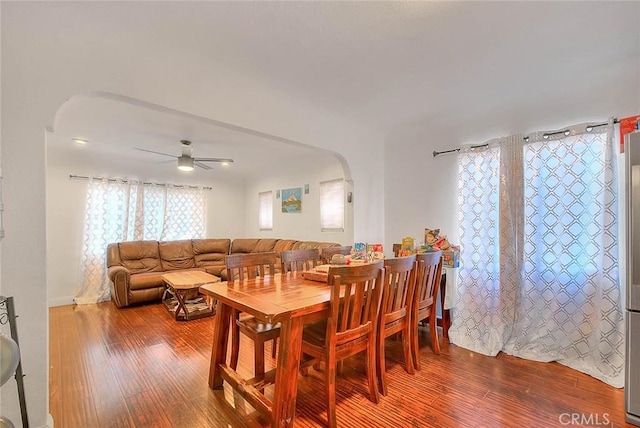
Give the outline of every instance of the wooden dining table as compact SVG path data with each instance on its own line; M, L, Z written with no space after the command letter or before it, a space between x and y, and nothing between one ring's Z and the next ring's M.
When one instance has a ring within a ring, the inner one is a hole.
M290 272L285 274L277 274L241 281L207 284L200 287L200 293L217 299L217 304L209 378L209 386L214 389L223 387L223 380L231 385L243 398L270 421L272 427L290 427L294 425L298 375L301 352L303 326L308 323L327 318L329 314L331 289L326 283L307 279L298 272ZM249 379L244 379L226 363L229 332L233 322L232 315L233 308L247 313L266 323L281 323L281 328L276 367L263 375ZM274 384L273 401L263 394L265 386Z

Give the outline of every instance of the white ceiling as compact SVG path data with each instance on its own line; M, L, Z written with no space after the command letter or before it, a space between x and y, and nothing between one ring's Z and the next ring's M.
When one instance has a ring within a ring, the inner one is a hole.
M212 120L110 94L98 94L94 96L77 96L65 102L56 115L53 132L46 138L51 160L58 161L63 159L72 164L91 163L112 166L122 165L124 160L137 170L139 176L146 177L161 168L186 177L193 174L176 173L177 160L161 155L135 149L139 148L177 156L181 155L181 139L192 141L192 156L198 158L230 158L235 161L227 167L217 163L207 163L213 170L196 169L195 174L242 178L260 174L263 167L272 168L277 165L312 156L330 159L335 156L327 152L253 131L218 123ZM86 145L80 146L72 142L76 137L90 142Z
M590 115L602 113L596 108L581 111L582 100L595 90L618 87L624 81L626 90L640 94L640 2L169 2L72 2L59 6L59 15L51 14L48 25L59 28L59 43L78 44L137 45L140 54L181 64L185 75L203 76L194 70L208 68L210 73L235 72L293 100L300 100L388 138L418 124L423 128L449 127L467 121L510 123L516 133L535 130L521 128L550 122L548 118L560 114L563 120ZM253 169L256 162L267 162L275 156L307 156L308 150L258 133L228 128L209 120L122 102L92 97L71 100L58 112L50 150L63 150L70 137L82 136L93 141L85 153L126 156L145 162L161 161L162 157L131 150L136 147L178 154L180 138L194 141L194 156L235 158L235 172L242 175ZM457 139L483 138L477 134L459 135ZM610 94L612 104L617 93Z

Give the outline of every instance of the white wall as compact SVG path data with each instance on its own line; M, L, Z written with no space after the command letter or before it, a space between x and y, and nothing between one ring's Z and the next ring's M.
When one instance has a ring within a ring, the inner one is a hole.
M352 167L351 174L358 203L354 207L354 240L382 240L384 235L383 188L382 138L354 126L332 112L320 110L299 97L289 97L257 78L224 68L224 62L202 57L197 51L169 45L164 52L157 52L155 34L139 29L152 22L148 18L148 5L133 2L110 5L92 2L64 3L2 2L2 45L2 150L6 237L2 241L0 293L15 296L19 323L27 403L32 427L40 427L48 424L48 317L47 313L45 128L53 124L55 113L65 100L77 94L99 91L115 93L334 151L341 154ZM0 413L15 421L20 419L15 391L4 387L1 392Z
M385 211L386 219L384 249L387 256L392 255L392 244L401 242L402 237L411 236L419 243L424 239L424 228L440 229L440 235L446 235L453 244L458 243L457 216L457 169L456 156L441 156L433 159L431 147L425 144L418 146L396 141L385 148L385 196Z
M353 204L345 203L345 228L343 232L322 232L320 226L319 182L346 177L340 163L334 157L319 155L274 167L261 171L260 178L247 182L245 199L246 213L246 237L259 237L337 242L350 246L353 242ZM259 230L258 219L258 193L273 190L274 215L273 220L273 230L269 231ZM302 187L302 213L282 213L281 207L282 197L276 199L276 192L281 189ZM304 184L309 184L309 194L304 194ZM345 187L351 187L348 183Z
M194 174L183 178L179 183L157 173L154 179L140 175L139 171L127 170L128 168L80 163L49 156L47 168L47 290L48 306L72 304L75 293L79 286L79 276L83 234L87 180L69 179L70 175L130 178L135 177L149 181L208 186L213 189L207 190L206 237L230 237L243 236L245 224L237 212L244 212L244 182L237 180L203 179L203 175Z

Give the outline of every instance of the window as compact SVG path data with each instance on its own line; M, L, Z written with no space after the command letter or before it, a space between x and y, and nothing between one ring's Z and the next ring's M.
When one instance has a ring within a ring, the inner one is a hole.
M320 182L320 205L321 227L321 231L344 231L344 196L345 192L343 179Z
M203 189L180 186L147 184L120 180L105 180L91 180L88 185L87 193L84 234L79 278L80 282L75 298L76 303L93 303L110 299L110 282L106 275L106 251L108 244L114 242L138 240L176 240L196 238L205 238L205 224L206 196Z
M259 230L273 230L273 191L268 191L266 192L262 192L258 194L259 204Z

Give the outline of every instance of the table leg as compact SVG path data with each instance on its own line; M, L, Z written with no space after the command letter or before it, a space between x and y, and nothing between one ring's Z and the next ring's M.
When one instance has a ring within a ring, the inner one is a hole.
M227 348L229 331L232 308L218 301L214 326L213 342L210 366L209 381L209 386L214 389L222 386L223 380L220 371L220 364L225 364L226 360Z
M297 317L282 322L279 343L278 356L273 405L273 417L271 422L273 427L292 427L294 423L298 376L301 353L303 324L301 318Z
M176 308L175 315L175 319L178 320L180 311L181 310L183 311L185 316L185 320L188 321L189 319L189 315L184 299L186 292L185 290L181 290L175 289L175 296L177 300L178 304Z
M450 309L444 309L444 305L446 294L446 277L444 274L441 279L440 288L440 297L441 295L440 301L442 313L442 323L443 337L448 340L449 338L448 333L451 321L450 316Z

